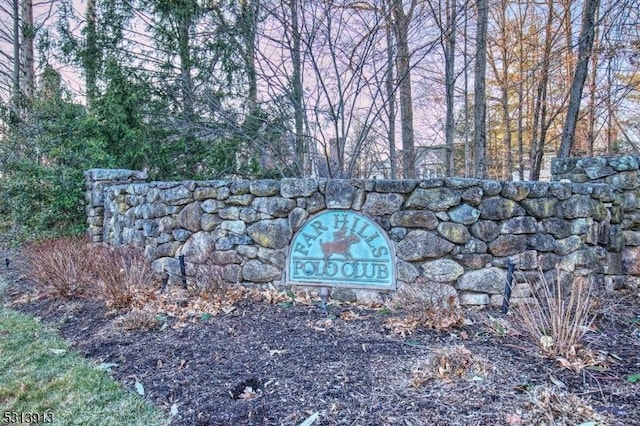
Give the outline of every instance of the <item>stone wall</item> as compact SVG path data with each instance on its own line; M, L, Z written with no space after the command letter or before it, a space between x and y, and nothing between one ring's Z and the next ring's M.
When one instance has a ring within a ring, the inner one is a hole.
M640 275L640 155L626 155L624 156L557 159L552 162L552 179L557 181L564 180L575 182L600 183L608 184L617 195L616 208L611 212L620 222L624 248L618 256L624 276L618 279L617 284L637 287L639 283L638 275Z
M161 182L97 185L91 180L109 173L93 170L87 173L88 200L104 199L103 229L104 241L113 244L133 243L143 247L156 272L168 275L170 280L180 282L179 256L185 256L187 278L193 281L201 264L214 263L223 268L224 280L243 284L281 284L290 241L309 216L327 209L349 209L363 213L374 220L386 231L395 248L399 289L420 280L432 282L457 293L461 303L479 305L501 302L508 261L515 264L517 278L522 280L541 271L550 272L558 268L578 274L593 276L599 284L609 288L622 285L624 270L620 254L623 250L622 215L622 198L611 185L599 183L529 182L504 182L458 178L422 180L332 180L298 179L244 181L203 181ZM88 219L92 235L100 235L95 214ZM525 286L516 286L514 297L527 297Z
M94 169L84 172L86 192L85 195L88 230L88 234L93 242L103 242L104 211L104 189L113 185L137 182L145 182L148 176L146 172L121 169Z

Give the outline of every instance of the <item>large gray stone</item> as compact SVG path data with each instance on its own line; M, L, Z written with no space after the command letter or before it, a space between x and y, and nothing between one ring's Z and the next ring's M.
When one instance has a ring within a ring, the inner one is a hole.
M324 195L318 192L316 192L307 198L298 198L297 203L297 207L305 208L310 215L326 208L325 198Z
M631 275L636 276L640 275L640 247L635 246L633 247L627 247L622 250L622 272L627 275Z
M272 281L281 278L281 270L274 266L262 263L260 260L252 259L246 263L242 269L242 276L244 280L251 282L263 283Z
M440 259L432 261L426 262L422 264L422 275L424 278L438 282L450 282L454 281L464 273L464 268L453 260L447 259Z
M454 255L454 258L459 264L465 268L472 269L477 269L485 267L490 263L493 257L488 254L464 253Z
M405 210L396 212L391 215L390 222L392 226L403 227L409 228L414 227L422 228L428 230L435 229L438 223L438 220L432 212L424 210Z
M401 281L409 283L415 281L420 274L420 273L416 267L410 263L398 259L396 264L397 274L397 279Z
M288 217L288 215L296 206L296 201L291 199L278 197L260 197L254 199L251 205L252 208L259 212L265 213L274 217Z
M280 249L276 250L263 247L258 248L257 256L260 261L270 264L277 267L281 269L285 267L286 257L286 249Z
M538 228L536 219L532 217L526 216L512 218L504 222L501 229L501 233L506 234L532 234L538 232Z
M527 246L527 239L525 235L501 235L489 245L489 252L495 256L501 257L508 256L525 251Z
M581 248L583 244L582 240L578 235L573 235L564 239L560 239L556 241L556 248L555 253L562 255L566 255L577 250Z
M467 189L462 192L461 199L466 202L472 206L478 206L481 202L484 193L481 187L473 187Z
M566 238L572 234L572 229L571 222L558 218L553 217L546 219L542 220L539 224L542 231L552 235L559 239Z
M218 214L221 219L228 220L239 220L240 218L240 208L235 206L224 208L218 211Z
M543 198L531 199L522 200L521 204L525 209L528 214L537 218L544 218L553 216L555 214L558 203L557 199L548 197Z
M505 182L502 187L501 195L506 198L516 201L520 201L524 199L529 195L530 189L527 185L524 185L520 182Z
M495 220L502 220L510 218L515 215L518 205L515 201L499 197L491 197L483 200L480 210L481 212L480 216L482 219Z
M190 191L184 186L180 185L163 191L160 196L162 201L167 204L177 205L181 205L189 203L193 200L191 191Z
M624 171L614 175L609 176L605 178L605 182L619 189L627 190L636 189L640 186L640 181L637 169L632 171Z
M204 201L201 203L201 207L205 213L215 213L219 210L225 207L225 204L217 200L211 199L209 199Z
M232 250L220 251L222 250L215 250L212 255L214 263L219 265L238 264L242 263L242 258L236 251Z
M504 290L507 275L505 270L493 267L470 271L469 271L464 274L457 280L456 287L458 290L494 294L502 294Z
M225 221L222 221L219 228L228 231L234 234L239 235L244 233L246 228L246 224L240 220L229 220Z
M448 212L451 221L467 225L471 225L477 221L480 215L480 211L474 208L467 204L461 204L460 206L456 207Z
M556 250L556 241L551 235L543 233L538 233L528 237L527 242L527 247L535 250L541 252L550 252Z
M325 193L325 197L326 207L329 209L348 209L352 206L357 189L353 184L353 181L349 180L344 180L332 179L327 181L324 193Z
M263 216L267 217L267 214L257 212L256 210L250 207L242 207L239 212L239 219L243 221L248 224L254 223L263 218Z
M462 244L466 244L470 240L471 236L466 226L458 223L447 222L443 222L438 225L437 229L441 236L454 243Z
M257 180L251 182L249 186L250 193L256 196L261 197L276 195L280 192L280 180Z
M194 263L203 263L210 255L213 252L215 241L211 234L207 232L195 232L176 253L178 255L184 255L187 261Z
M464 306L482 306L490 304L490 299L489 295L483 293L469 292L460 292L458 295L459 303Z
M184 207L178 215L177 220L179 226L183 228L193 232L197 232L201 230L201 219L203 212L201 208L201 203L197 201Z
M212 214L204 213L201 218L201 229L205 231L211 231L218 227L222 223L222 219L216 214Z
M235 194L237 195L232 195L228 197L226 201L227 205L236 206L247 206L251 203L254 198L255 197L251 194Z
M609 159L609 165L615 170L619 172L626 171L637 170L640 168L637 160L634 156L630 155L626 155L624 156L616 157Z
M277 249L282 248L289 244L292 237L292 229L289 223L288 219L277 219L273 220L264 220L251 225L246 229L247 233L255 242L263 247Z
M400 209L404 200L403 195L394 193L368 193L362 211L367 214L375 216L379 216L392 214Z
M194 190L194 191L193 195L195 200L204 201L204 200L213 199L217 198L217 188L213 187L199 187Z
M417 185L418 181L413 179L395 180L391 180L381 179L375 181L375 191L383 193L391 192L396 193L408 193L414 190Z
M437 211L444 211L459 204L461 200L461 195L459 191L441 187L436 188L430 188L428 189L418 188L413 191L405 204L405 208L410 209L425 209Z
M562 201L559 208L559 212L562 218L570 219L588 217L592 214L595 208L595 202L589 195L574 195L566 200Z
M498 223L491 221L479 221L472 225L471 229L471 233L477 238L483 241L487 242L492 241L499 235L500 235L501 229Z
M314 179L282 178L281 183L280 192L283 197L290 198L303 197L307 197L311 195L318 190L318 182Z
M397 256L406 261L413 261L440 257L448 253L454 248L454 244L430 232L422 230L415 230L408 233L405 239L398 243L397 248Z
M303 209L299 207L295 207L288 215L289 223L293 231L297 231L303 224L308 217L308 213Z

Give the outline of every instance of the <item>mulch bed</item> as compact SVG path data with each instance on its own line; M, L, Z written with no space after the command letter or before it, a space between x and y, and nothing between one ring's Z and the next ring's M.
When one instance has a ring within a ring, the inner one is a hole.
M317 417L313 425L494 425L577 424L591 420L614 425L640 424L640 383L631 383L628 376L640 373L640 306L638 296L618 293L601 302L596 331L588 333L584 344L598 361L577 371L562 366L559 361L542 357L534 345L513 328L495 327L496 321L508 325L516 320L510 315L504 323L499 309L467 310L465 326L448 331L417 329L403 336L389 326L389 318L401 318L401 313L351 304L330 305L326 315L317 304L286 303L272 304L248 298L239 300L232 311L214 316L196 316L185 322L168 315L150 329L123 328L122 311L108 311L104 304L91 299L69 301L24 297L34 291L28 284L5 269L4 276L10 284L3 297L11 307L34 316L55 329L98 367L108 368L111 376L131 391L144 389L144 397L167 413L172 425L297 425Z

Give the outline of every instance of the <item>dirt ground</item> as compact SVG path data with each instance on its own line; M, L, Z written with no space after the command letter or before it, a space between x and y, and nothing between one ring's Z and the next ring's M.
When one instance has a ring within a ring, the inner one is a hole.
M5 281L10 283L3 296L5 304L34 316L56 330L97 367L107 369L113 378L134 392L144 390L144 397L167 413L172 425L299 425L304 422L316 425L512 425L591 424L640 425L640 382L632 383L640 370L640 302L637 295L617 293L600 302L596 322L584 340L585 352L572 361L544 358L523 333L519 332L514 315L503 316L498 309L466 310L465 325L447 332L418 328L410 332L402 328L402 311L348 304L330 304L325 315L316 300L297 297L262 299L247 294L215 315L193 311L181 315L174 309L149 315L107 309L102 302L90 299L64 301L40 296L30 285L2 265ZM184 300L175 300L174 307L187 304Z

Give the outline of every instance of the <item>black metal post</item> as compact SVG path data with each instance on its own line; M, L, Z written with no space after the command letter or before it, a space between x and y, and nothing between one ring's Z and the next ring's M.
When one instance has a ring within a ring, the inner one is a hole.
M179 257L181 276L182 280L182 284L184 288L187 288L186 272L186 268L185 264L184 255L180 255Z
M507 267L508 265L507 274L507 279L505 284L505 288L502 306L502 314L507 314L509 307L509 302L512 292L513 271L514 271L515 264L509 261Z

